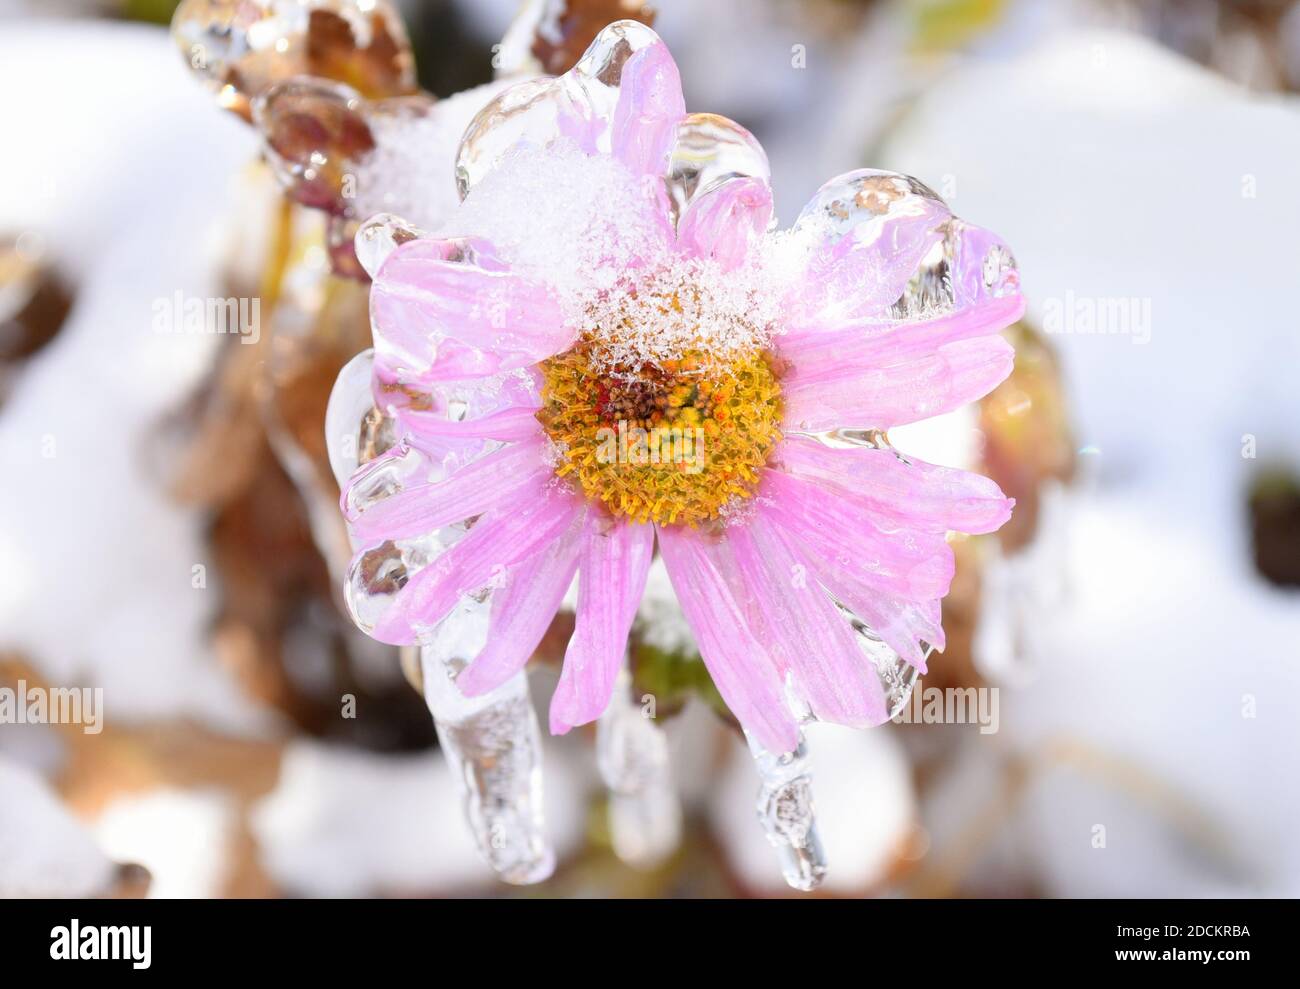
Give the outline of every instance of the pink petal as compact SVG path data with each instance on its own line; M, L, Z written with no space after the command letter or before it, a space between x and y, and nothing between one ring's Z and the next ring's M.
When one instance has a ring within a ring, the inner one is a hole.
M516 499L520 487L538 491L552 470L543 460L543 438L539 437L512 445L468 463L443 480L432 482L417 480L379 500L370 500L362 507L351 494L360 488L350 484L342 499L342 508L354 538L360 542L400 539L432 532L440 528L493 510ZM363 474L377 463L378 459L362 469Z
M575 630L566 650L562 673L550 706L550 727L552 734L564 734L575 726L595 720L608 705L619 669L625 658L628 634L643 592L654 549L654 529L653 525L611 521L594 510L588 516L582 544Z
M895 365L929 355L945 345L999 332L1021 318L1025 310L1024 298L1017 294L993 299L929 320L874 320L840 329L827 329L799 334L785 333L774 341L781 356L793 365L790 380L794 382L836 374L845 375L865 373L873 369Z
M581 500L556 487L518 487L512 500L478 519L466 536L408 579L372 633L376 639L393 644L410 644L419 640L420 633L445 617L464 595L477 591L500 579L510 568L529 558L563 533L581 507Z
M772 194L767 182L760 178L747 176L730 179L693 199L685 209L678 224L678 250L689 256L714 259L727 271L733 270L744 261L753 243L765 233L772 216Z
M845 232L838 226L802 219L795 225L809 227L812 234L826 238L813 247L798 293L787 301L789 330L795 333L837 326L881 314L900 298L913 274L942 237L942 226L952 215L940 202L914 197L905 209L878 216L868 212ZM843 184L853 173L830 180L823 189Z
M890 520L874 517L860 506L846 501L838 492L776 470L765 469L758 494L764 516L793 538L809 554L822 554L879 591L916 600L940 598L946 595L953 575L954 564L952 550L940 534L891 528Z
M786 704L780 672L769 655L748 628L744 614L732 594L719 567L718 546L709 542L705 534L681 526L660 528L658 535L661 552L678 601L695 637L700 653L721 696L741 724L771 753L791 752L798 744L799 730Z
M490 439L506 442L520 441L541 435L542 428L536 417L537 407L514 407L473 419L452 420L439 413L407 409L397 410L397 416L405 432L414 439L436 442L451 440Z
M725 539L734 556L744 592L738 592L752 628L765 644L780 669L790 675L819 719L853 727L864 727L883 723L888 715L881 685L850 624L788 546L787 539L759 514L747 525L728 529Z
M666 45L656 38L654 42L632 54L623 66L619 87L619 95L611 123L611 148L613 155L635 174L659 177L667 174L669 155L676 139L677 125L685 115L685 106L678 69Z
M471 664L458 675L455 683L465 696L473 697L489 692L507 681L523 668L541 643L571 584L578 565L582 528L580 520L575 518L566 532L548 546L509 571L506 584L493 592L488 642Z
M1005 497L995 482L978 474L950 468L934 466L911 457L904 458L892 450L861 447L830 447L814 439L790 437L779 446L776 456L781 466L792 475L835 489L843 497L878 513L888 515L907 527L936 532L955 530L968 533L994 532L1009 519L1014 501Z
M564 349L574 338L555 299L544 289L509 271L484 241L418 239L399 246L381 266L371 289L371 321L374 329L377 361L406 380L459 378L484 375L531 365Z
M814 374L792 374L784 384L785 420L788 429L811 432L839 428L888 428L940 415L985 395L1011 373L1015 350L1001 337L982 337L948 344L929 355L886 368L857 369L826 369Z
M840 560L827 557L815 552L805 552L802 546L792 545L791 550L821 585L837 600L863 621L904 659L922 672L926 671L925 654L919 644L923 641L941 651L947 642L941 623L940 601L936 599L915 601L881 591L867 582Z

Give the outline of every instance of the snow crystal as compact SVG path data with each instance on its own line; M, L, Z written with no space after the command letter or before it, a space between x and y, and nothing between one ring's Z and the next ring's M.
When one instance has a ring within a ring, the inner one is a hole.
M439 235L483 237L517 271L550 287L576 334L592 336L599 345L596 358L608 367L634 368L681 358L690 349L724 356L765 346L773 332L780 294L771 287L786 282L779 269L788 264L788 252L776 249L756 251L756 262L727 273L713 260L683 257L676 252L661 183L654 178L640 179L608 156L588 156L572 142L560 140L543 149L523 147L512 152L473 189Z
M445 220L458 206L455 178L455 159L462 135L477 112L510 84L498 81L470 89L439 102L427 113L375 113L367 119L377 146L357 167L357 195L353 211L359 220L384 212L396 214L420 228L433 229Z

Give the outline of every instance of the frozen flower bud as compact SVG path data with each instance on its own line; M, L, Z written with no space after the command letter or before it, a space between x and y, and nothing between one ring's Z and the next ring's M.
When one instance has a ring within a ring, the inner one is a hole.
M349 185L355 182L356 165L375 148L374 137L364 116L361 97L347 86L304 77L277 84L253 102L253 117L263 136L266 155L291 198L302 204L338 215L348 213Z
M344 82L366 98L378 99L416 92L415 69L405 28L390 0L183 0L172 19L171 34L194 72L216 89L220 105L250 120L252 100L276 83L301 74Z

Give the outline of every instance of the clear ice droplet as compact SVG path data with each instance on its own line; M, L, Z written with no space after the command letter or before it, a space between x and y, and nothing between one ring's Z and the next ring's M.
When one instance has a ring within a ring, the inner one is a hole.
M400 245L423 236L423 232L414 225L399 217L386 212L371 217L362 223L357 230L355 237L356 256L366 272L373 279L388 256Z

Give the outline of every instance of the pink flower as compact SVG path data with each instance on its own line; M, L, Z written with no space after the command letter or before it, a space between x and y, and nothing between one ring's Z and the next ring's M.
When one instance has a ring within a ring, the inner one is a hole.
M566 76L521 82L487 105L464 135L456 173L465 202L441 232L396 246L376 270L372 294L375 401L393 417L398 444L355 474L342 501L359 551L352 569L353 611L363 628L384 642L407 644L435 637L453 613L490 595L486 633L456 682L468 697L490 691L517 673L534 653L577 573L576 623L551 708L551 731L561 733L598 717L610 700L656 546L713 681L737 718L770 751L788 751L798 743L798 710L853 727L879 724L890 716L884 685L863 648L863 628L922 671L929 646L944 647L939 607L954 573L946 532L991 533L1007 520L1013 504L985 477L907 459L890 449L883 431L954 409L987 393L1010 372L1014 352L997 333L1024 312L1013 259L1000 240L953 217L937 195L906 176L861 169L823 186L789 231L774 233L766 157L751 135L724 117L685 113L677 69L662 41L640 24L622 21L607 28Z

